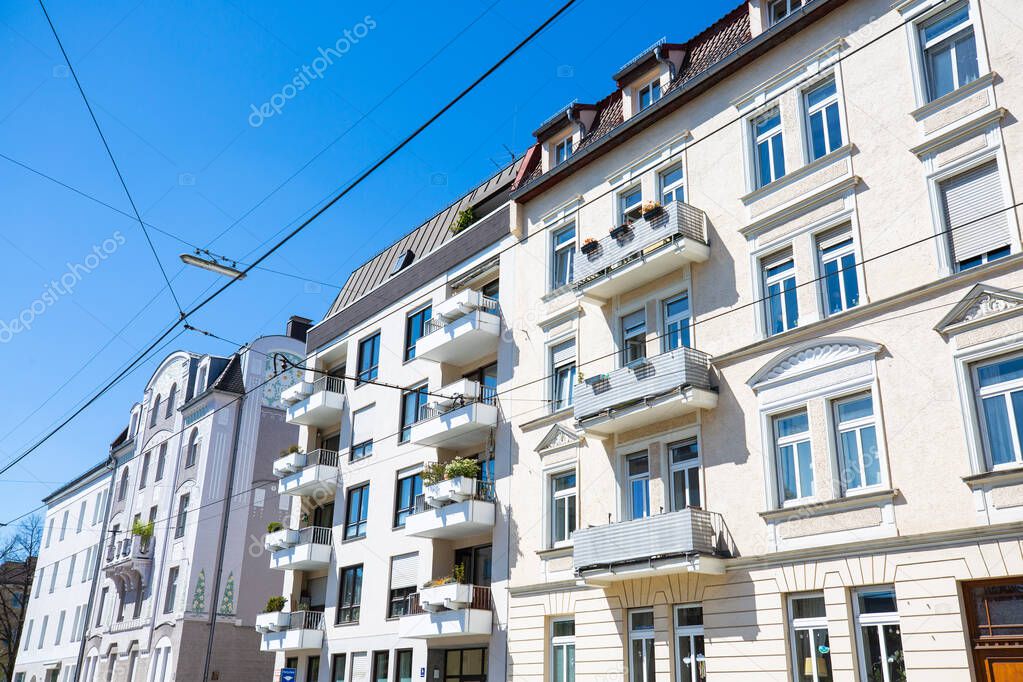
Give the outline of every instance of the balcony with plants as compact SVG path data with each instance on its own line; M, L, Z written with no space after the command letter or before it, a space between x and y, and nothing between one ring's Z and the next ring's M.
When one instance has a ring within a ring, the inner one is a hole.
M451 575L430 581L408 597L409 603L399 623L399 637L433 639L490 635L493 622L491 590L489 586L473 585L466 582L464 565L456 564Z
M656 202L648 201L643 203L637 213L622 224L611 226L606 238L584 240L575 262L572 286L576 293L601 301L633 290L679 269L689 263L705 261L709 256L706 214L701 210L681 202L671 202L663 206Z
M279 477L278 490L280 494L300 496L334 496L337 487L339 471L339 453L328 449L319 449L306 453L296 444L281 452L280 457L274 462L273 469L274 474Z
M282 570L321 570L329 567L332 548L332 529L327 527L309 526L298 529L288 529L278 522L273 522L268 525L264 543L265 548L271 552L271 568Z
M131 589L141 586L148 582L152 569L155 543L154 538L154 522L144 522L139 519L134 522L129 534L121 538L115 538L107 545L103 563L103 573L120 587Z
M269 598L264 612L256 617L255 628L261 635L260 650L265 652L292 651L311 649L318 649L322 646L324 621L322 611L303 610L288 612L284 610L288 599L282 595Z
M425 464L422 471L423 492L416 497L414 512L407 518L405 528L408 536L449 540L469 537L493 531L496 515L493 482L480 480L480 464L474 459L456 458L446 464L437 462Z

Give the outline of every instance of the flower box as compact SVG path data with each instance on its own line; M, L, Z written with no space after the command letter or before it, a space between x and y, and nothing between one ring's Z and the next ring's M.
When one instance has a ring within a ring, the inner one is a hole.
M641 214L644 219L648 219L657 216L663 209L660 203L653 201L645 201L641 207Z
M432 507L439 507L449 502L460 502L472 497L476 484L476 479L459 476L424 487L423 492L426 503Z
M256 615L255 624L255 628L261 632L269 632L286 630L290 623L290 613L281 611L265 613Z
M580 248L580 250L583 254L588 255L592 254L599 250L600 246L599 242L595 241L591 241L589 242L584 242Z
M424 610L432 612L447 609L456 609L465 608L472 600L472 585L453 583L421 589L419 593L420 604Z
M280 477L286 476L294 473L306 466L307 461L307 457L306 453L297 452L284 455L278 458L273 464L273 470L275 474Z
M283 529L271 533L267 533L264 538L264 545L267 550L274 551L293 546L299 542L299 531L291 529Z
M629 234L631 228L629 224L623 224L611 229L610 231L610 235L613 239L620 240Z

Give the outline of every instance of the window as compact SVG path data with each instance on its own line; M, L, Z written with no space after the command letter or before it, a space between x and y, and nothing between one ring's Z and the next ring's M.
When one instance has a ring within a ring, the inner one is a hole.
M497 301L499 300L500 279L496 279L482 286L480 290L484 297Z
M786 17L801 6L802 0L770 0L768 6L768 24L773 25Z
M56 627L54 643L55 646L59 645L61 639L66 618L66 610L61 610L58 617L57 627Z
M72 583L76 560L77 554L71 554L69 561L69 565L67 578L65 586L70 587Z
M319 665L320 657L318 656L310 656L307 658L307 662L305 674L305 682L317 682L319 673Z
M843 143L843 138L836 81L833 77L804 93L804 104L806 112L810 161L816 160L841 147Z
M813 466L807 412L803 411L773 418L777 466L780 473L781 499L785 502L807 498L813 495Z
M627 366L634 362L643 360L646 356L646 316L644 308L621 317L622 343L622 365Z
M196 394L201 393L205 388L207 373L207 367L204 366L199 370L196 382L196 386L195 390Z
M867 393L834 402L834 410L843 487L847 492L879 485L881 481L880 460L871 394Z
M415 254L412 250L408 249L399 253L395 260L390 274L393 276L410 265L413 261L415 257Z
M51 572L49 588L49 593L53 593L55 589L60 562L58 560L52 565Z
M654 618L652 609L630 611L629 616L630 666L630 682L655 682L656 678L655 669L654 644Z
M756 187L762 187L769 184L785 175L785 167L782 130L780 113L778 109L774 109L752 120L755 155L754 160Z
M331 669L331 682L345 682L346 654L335 654L332 656Z
M939 183L938 189L943 213L944 228L947 232L953 270L963 271L1008 255L1011 251L1008 215L997 161L992 160Z
M83 528L85 518L87 510L87 500L82 500L80 505L78 518L76 524L76 534L80 534Z
M378 332L359 342L358 361L358 368L357 385L369 381L375 380L378 375L379 356L380 346L380 333Z
M554 164L557 165L562 163L568 159L573 153L573 144L572 137L570 136L557 143L554 147Z
M650 515L649 500L649 461L646 452L627 457L626 463L628 482L628 501L629 519L635 519L644 518Z
M551 622L551 673L550 678L551 682L575 682L575 628L573 619L556 619Z
M662 205L666 205L674 201L685 202L683 165L679 164L661 173L659 177L661 190Z
M55 522L55 519L51 517L47 529L45 547L49 548L52 538L53 530Z
M413 650L395 650L395 682L412 682L413 678Z
M409 314L406 319L405 332L405 339L404 360L407 361L411 360L415 357L416 345L417 340L427 334L429 329L428 324L432 315L432 306L427 305Z
M552 273L551 289L557 289L569 285L573 279L575 242L575 225L570 225L554 232L552 239Z
M156 394L153 401L151 408L150 415L150 427L155 426L158 418L160 406L161 398L160 394Z
M122 472L118 493L118 501L124 501L127 493L129 480L129 469L126 467Z
M344 568L341 571L338 609L337 614L337 624L359 622L362 582L363 568L361 564Z
M861 679L879 682L900 682L906 679L905 666L897 606L894 588L887 586L860 590L856 594L855 608L861 673Z
M90 568L92 567L94 558L94 547L89 546L86 551L86 558L83 564L80 582L86 582L90 577Z
M30 645L31 638L34 621L30 619L26 627L24 641L24 645L23 650L27 651Z
M169 418L172 417L175 403L177 387L175 382L171 387L167 397L165 413L165 418Z
M389 590L388 618L403 616L408 613L408 601L411 595L416 592L416 588L418 565L418 553L414 552L391 558Z
M640 88L638 95L638 111L642 111L648 108L661 97L661 87L660 80L658 79Z
M368 516L369 502L369 482L349 489L346 503L347 507L346 511L344 536L346 540L365 536Z
M765 296L764 300L766 321L766 330L768 335L774 335L796 327L798 323L798 307L794 263L791 257L785 255L781 260L773 259L763 262L763 285Z
M189 436L186 453L185 467L187 468L195 465L198 456L199 442L198 428L193 428Z
M551 540L553 547L569 541L577 523L577 492L576 471L572 470L567 472L555 474L550 478L551 492Z
M415 511L417 497L421 495L423 486L421 473L417 472L410 475L400 476L397 480L395 499L394 528L404 527L408 516L416 512Z
M45 640L46 632L48 624L48 615L43 617L40 629L37 648L41 649L43 647Z
M64 510L62 518L62 523L59 536L59 541L63 541L65 538L68 526L69 516L69 510Z
M101 625L104 612L104 608L109 589L108 587L103 587L99 599L98 607L96 613L96 617L94 625L95 627L99 627Z
M423 408L427 404L428 396L428 384L424 382L423 384L410 388L403 392L400 420L399 443L409 443L412 425L419 420Z
M673 511L683 510L690 507L699 508L701 504L700 479L700 458L697 438L693 438L679 443L668 445L671 473L671 502Z
M373 682L387 682L389 671L389 651L378 651L373 653L373 663L372 678Z
M350 461L356 461L371 456L373 452L373 429L372 418L374 404L351 413L352 433L352 443L350 451Z
M43 582L43 578L45 574L45 566L39 569L38 575L35 581L36 590L35 593L35 597L38 598L41 594Z
M144 452L142 466L140 474L139 487L140 490L145 488L149 470L151 458L151 451Z
M688 293L684 293L663 302L665 330L663 341L664 352L678 348L690 346L690 306Z
M974 370L974 384L976 389L982 434L989 466L995 468L1018 465L1023 459L1023 356L1017 355L976 366Z
M859 302L859 289L853 240L847 228L821 236L817 241L817 245L824 309L825 314L829 316L857 306Z
M790 635L793 647L794 675L795 682L829 682L833 679L830 655L830 647L824 599L822 595L792 596L789 601L790 617Z
M683 605L675 607L676 667L677 682L706 682L706 668L704 656L704 633L702 607L698 605Z
M618 226L626 225L630 224L641 217L642 191L640 186L635 186L622 192L618 195L619 217Z
M549 351L550 355L551 397L551 411L555 412L570 407L573 403L574 386L576 381L576 360L575 339L570 339L552 346Z
M975 36L969 13L969 2L962 2L922 24L920 28L920 41L923 55L928 101L937 99L979 78L979 66Z
M175 566L170 568L168 574L167 583L164 600L163 613L168 614L173 612L176 600L177 584L179 572L179 567Z
M175 528L175 538L180 538L184 536L185 532L187 516L187 512L189 501L189 494L182 494L179 499L178 510Z

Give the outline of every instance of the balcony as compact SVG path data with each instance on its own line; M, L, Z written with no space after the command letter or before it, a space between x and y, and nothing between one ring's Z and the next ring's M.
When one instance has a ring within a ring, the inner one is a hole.
M127 535L108 544L104 558L103 569L105 575L116 583L120 587L131 589L142 586L148 582L152 569L155 540L151 537L146 540L136 535Z
M344 382L343 377L323 376L313 382L299 382L282 392L282 400L288 404L286 418L289 423L314 427L321 429L340 424L342 413L345 405Z
M433 309L433 317L428 323L425 335L416 341L416 358L439 362L451 362L464 367L497 352L500 329L500 320L497 301L474 290L464 290Z
M261 614L256 617L256 630L262 634L260 650L266 652L289 651L307 649L320 649L323 638L323 612L298 611L296 612L280 612Z
M684 573L719 574L724 572L723 559L734 555L731 541L720 515L700 509L691 508L635 520L575 530L573 536L575 573L588 584L604 586L623 580Z
M423 446L453 448L464 447L484 442L497 423L496 391L492 388L483 386L476 382L463 379L440 389L439 394L448 397L437 399L421 407L419 420L411 426L410 441Z
M595 250L587 254L582 252L576 259L572 284L575 293L603 301L637 288L672 272L676 272L687 263L705 261L710 254L706 234L706 213L682 202L671 202L653 215L633 222L619 240L609 236L598 241Z
M717 393L709 384L709 355L690 348L678 348L657 356L640 359L609 373L590 377L575 387L574 414L578 427L597 437L605 437L701 409L714 408L717 403Z
M320 527L307 527L299 530L285 529L267 534L264 540L265 548L271 552L271 568L283 570L316 570L328 568L332 549L332 529Z
M339 454L334 450L319 449L309 453L290 453L279 458L273 465L274 474L281 478L278 485L278 493L299 496L307 496L322 493L333 496L336 491L338 476Z
M436 539L455 539L468 537L491 531L494 527L496 514L492 482L464 478L458 482L466 487L456 490L456 479L429 486L416 498L414 512L407 518L405 528L408 536Z
M435 587L425 588L410 596L407 612L401 619L399 625L399 637L428 639L453 638L472 636L490 636L492 627L492 607L491 592L489 587L451 583Z

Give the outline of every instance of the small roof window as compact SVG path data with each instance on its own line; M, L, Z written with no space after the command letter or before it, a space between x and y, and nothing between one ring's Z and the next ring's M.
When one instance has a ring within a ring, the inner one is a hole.
M398 254L391 271L392 276L409 266L413 262L415 255L411 249L408 249Z

